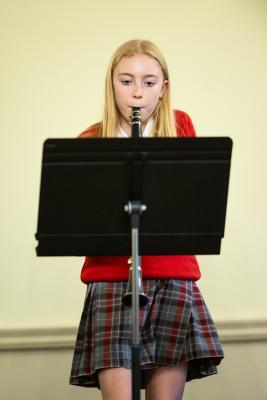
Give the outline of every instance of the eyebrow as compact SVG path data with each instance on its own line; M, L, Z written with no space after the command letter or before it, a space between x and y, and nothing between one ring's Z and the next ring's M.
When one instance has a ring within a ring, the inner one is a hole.
M144 75L143 78L158 78L158 76L156 75L150 74L146 74L148 75ZM123 72L118 74L120 76L124 76L126 75L134 78L134 75L130 73L125 72L124 74Z

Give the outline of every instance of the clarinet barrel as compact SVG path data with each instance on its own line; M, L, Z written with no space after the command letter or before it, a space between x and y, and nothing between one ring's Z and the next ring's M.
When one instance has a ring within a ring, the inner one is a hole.
M134 107L132 108L131 123L131 137L136 138L138 138L142 136L141 133L141 115L140 108L138 107Z

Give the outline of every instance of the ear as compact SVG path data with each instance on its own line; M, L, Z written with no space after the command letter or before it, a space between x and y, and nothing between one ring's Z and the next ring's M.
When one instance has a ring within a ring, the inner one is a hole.
M161 94L160 92L160 97L159 98L161 99L165 91L168 86L168 80L165 80L162 85Z

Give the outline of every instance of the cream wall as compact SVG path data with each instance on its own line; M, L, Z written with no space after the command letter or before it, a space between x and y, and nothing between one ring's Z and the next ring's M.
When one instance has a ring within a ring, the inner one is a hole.
M267 215L266 210L267 197L266 138L267 70L267 2L258 0L150 1L52 1L20 0L8 2L1 0L0 31L1 55L1 86L0 95L1 207L0 328L72 327L78 324L85 289L78 280L82 260L77 258L36 258L34 234L36 230L42 143L48 137L72 137L100 118L102 107L104 75L111 53L123 41L137 37L153 39L163 51L169 63L172 80L174 107L188 111L200 136L232 136L234 146L226 229L221 256L199 257L202 268L201 288L216 321L263 320L267 318L266 275L267 264L265 259Z
M1 374L0 396L2 400L55 400L59 399L70 400L98 400L101 398L98 390L70 386L65 383L68 381L69 369L69 362L71 355L71 350L62 349L53 351L40 351L1 353L0 366L2 363ZM203 380L196 380L187 384L185 390L184 400L266 400L267 396L267 390L265 377L266 373L264 369L259 367L258 360L266 358L267 354L267 345L263 348L259 343L247 344L229 345L224 345L228 362L224 363L220 369L220 375L216 375ZM240 368L240 361L245 363L245 360L249 360L249 368ZM16 384L10 384L10 376L16 377ZM233 367L230 370L227 365L230 361ZM145 399L144 392L141 399ZM246 352L246 358L243 357Z
M0 227L0 374L2 378L0 397L7 400L26 399L85 398L98 398L98 393L71 388L66 385L75 331L80 315L85 287L78 281L82 260L78 258L36 258L35 246L42 144L47 137L72 137L100 118L102 107L104 75L111 54L120 43L131 38L140 37L151 39L157 43L167 58L172 78L173 104L191 115L199 135L212 136L230 135L234 142L226 231L221 256L199 257L202 268L201 288L219 328L227 356L222 366L220 376L187 386L185 398L250 399L260 400L266 398L265 370L262 361L266 356L267 325L266 264L265 260L267 215L266 210L267 197L266 138L267 70L267 0L187 0L143 1L37 0L0 1L0 163L1 190L0 203L1 222Z

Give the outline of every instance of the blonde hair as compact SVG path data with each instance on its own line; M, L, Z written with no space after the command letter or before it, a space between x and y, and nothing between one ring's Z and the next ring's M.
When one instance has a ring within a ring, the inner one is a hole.
M145 54L157 61L161 68L164 80L168 81L167 86L153 114L154 124L153 128L154 136L168 137L169 136L176 136L176 129L174 115L170 105L170 88L168 68L165 60L161 52L152 42L145 40L131 40L122 44L115 52L111 60L107 71L105 83L105 97L103 118L99 128L99 137L115 137L119 128L119 114L115 99L113 84L113 73L115 68L123 57L131 57L137 54Z

